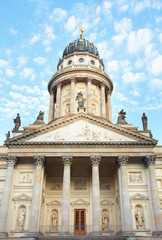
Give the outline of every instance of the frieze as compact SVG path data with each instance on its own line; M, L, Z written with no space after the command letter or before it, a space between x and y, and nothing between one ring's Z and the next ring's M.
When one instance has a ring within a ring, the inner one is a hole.
M31 172L20 172L19 179L19 183L27 183L31 184L32 183L33 175Z
M74 183L74 190L86 190L87 186L87 182L84 180L75 180Z
M49 184L49 189L50 191L54 190L58 191L56 190L62 190L62 181L60 180L53 180L55 181L51 181Z
M110 190L110 185L108 184L106 180L101 179L100 182L100 190Z

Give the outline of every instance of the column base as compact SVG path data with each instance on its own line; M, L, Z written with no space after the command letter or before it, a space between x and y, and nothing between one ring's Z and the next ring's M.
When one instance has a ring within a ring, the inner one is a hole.
M93 232L89 235L94 236L102 236L102 232L100 231L91 231Z
M153 231L152 234L154 236L162 236L162 231Z
M70 236L70 233L67 231L63 232L60 232L59 235L62 236Z
M117 235L128 236L132 236L136 235L132 232L134 231L119 231L119 232L115 234Z

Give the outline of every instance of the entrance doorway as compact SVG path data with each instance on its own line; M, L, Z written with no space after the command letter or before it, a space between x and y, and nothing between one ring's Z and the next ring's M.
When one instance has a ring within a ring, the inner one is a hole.
M75 209L74 212L74 226L75 236L84 236L86 232L86 228L85 230L86 224L86 213L85 209Z

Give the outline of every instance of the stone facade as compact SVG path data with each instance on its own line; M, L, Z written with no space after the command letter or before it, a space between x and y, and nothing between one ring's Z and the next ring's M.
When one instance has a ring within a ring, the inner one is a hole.
M108 235L115 234L148 236L162 234L162 146L156 146L157 141L151 138L150 131L140 131L130 124L112 124L111 95L113 88L113 83L105 72L103 63L95 51L89 51L93 44L89 42L89 50L69 52L59 61L58 69L49 82L48 89L50 94L49 113L49 124L31 124L22 131L13 132L13 138L7 140L0 149L0 234L17 237L22 236L43 234L60 235L83 235L88 234L97 235ZM82 42L81 38L75 46L80 49ZM78 93L82 96L82 104L79 106Z

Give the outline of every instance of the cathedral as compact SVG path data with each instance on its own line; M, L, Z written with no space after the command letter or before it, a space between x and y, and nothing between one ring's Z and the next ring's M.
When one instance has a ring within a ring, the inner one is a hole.
M144 130L138 130L138 128L126 122L126 113L121 109L116 123L112 123L111 96L113 89L113 83L109 76L104 70L104 64L95 45L82 37L83 32L80 27L80 38L69 43L57 65L57 71L48 82L48 90L50 95L48 123L44 123L44 113L40 111L35 122L19 130L21 121L19 113L14 120L15 125L11 137L8 132L6 142L0 148L0 236L17 238L31 236L88 236L108 236L112 235L129 236L144 236L149 238L162 235L162 146L156 146L157 140L153 139L151 132L147 127L147 116L143 112L142 121Z

